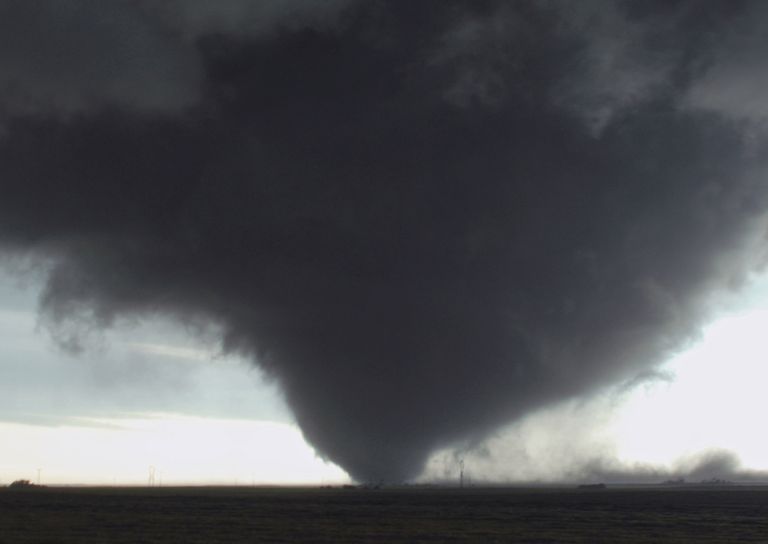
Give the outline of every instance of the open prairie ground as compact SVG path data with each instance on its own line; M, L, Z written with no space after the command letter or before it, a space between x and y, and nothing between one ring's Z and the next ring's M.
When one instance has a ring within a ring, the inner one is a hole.
M0 489L0 544L25 543L91 543L344 542L612 542L677 542L681 543L768 542L768 487L694 487L612 488L601 490L566 488L480 488L458 489L439 488L331 489L309 488L47 488L22 491Z

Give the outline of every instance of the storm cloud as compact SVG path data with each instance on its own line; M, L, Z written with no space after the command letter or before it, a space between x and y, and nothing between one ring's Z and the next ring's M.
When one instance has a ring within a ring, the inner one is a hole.
M762 82L756 67L765 43L753 18L765 21L765 8L751 2L238 2L116 2L23 2L1 1L4 46L0 55L3 138L0 144L0 243L7 255L30 258L46 271L40 314L63 346L78 349L90 331L117 325L121 319L159 315L218 330L222 350L247 355L280 386L308 442L359 480L399 481L419 475L430 452L460 441L481 439L496 428L548 404L643 375L694 337L708 318L708 296L738 286L764 261L768 188L765 143L744 108L767 109L753 88Z

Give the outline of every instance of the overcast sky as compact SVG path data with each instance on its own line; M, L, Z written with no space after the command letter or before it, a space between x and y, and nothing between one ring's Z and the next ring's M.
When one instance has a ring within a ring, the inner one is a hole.
M8 273L1 283L2 391L0 414L6 421L49 427L77 419L145 421L152 414L281 423L321 477L396 482L434 475L435 456L485 451L504 429L528 429L526 436L554 436L573 419L610 425L617 393L660 383L661 368L709 335L729 304L746 294L767 263L768 202L765 75L767 7L763 1L454 1L393 2L327 1L18 2L0 0L0 251ZM629 475L608 446L586 440L582 468L556 474ZM690 474L740 471L736 457L722 452L688 461ZM209 444L227 450L234 444L204 425ZM723 409L737 428L755 415ZM717 414L699 412L701 423L719 420ZM639 478L666 473L635 469Z

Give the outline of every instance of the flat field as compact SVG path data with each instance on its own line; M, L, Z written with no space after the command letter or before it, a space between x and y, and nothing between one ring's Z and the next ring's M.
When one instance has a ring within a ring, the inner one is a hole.
M768 542L768 487L689 487L675 488L610 488L603 490L564 488L480 488L458 489L439 488L331 489L305 488L47 488L22 491L0 489L0 544L23 543L128 543L305 542L555 542L574 543L677 542L681 543Z

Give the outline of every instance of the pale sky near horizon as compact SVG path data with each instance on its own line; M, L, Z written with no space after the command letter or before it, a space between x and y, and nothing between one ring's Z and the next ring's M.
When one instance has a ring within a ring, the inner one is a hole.
M149 466L155 467L158 484L319 484L348 482L348 476L338 467L319 458L303 438L279 392L251 363L233 356L218 357L205 343L167 322L158 321L106 333L98 343L79 357L62 352L36 323L36 287L19 288L17 282L4 275L0 287L0 485L22 478L37 480L54 485L68 483L142 485L148 482ZM681 458L712 449L726 449L736 454L745 469L768 470L768 441L755 432L754 417L768 411L768 399L762 392L768 373L763 362L768 346L768 280L762 279L723 306L729 310L703 332L702 339L661 368L670 377L639 385L610 401L585 400L576 407L555 407L533 414L517 424L515 438L523 437L528 457L539 460L505 469L478 461L473 466L477 478L545 480L566 476L557 426L577 426L580 440L599 440L618 462L670 467ZM424 479L445 477L456 470L435 458L425 471ZM496 458L505 458L503 432L489 443Z

